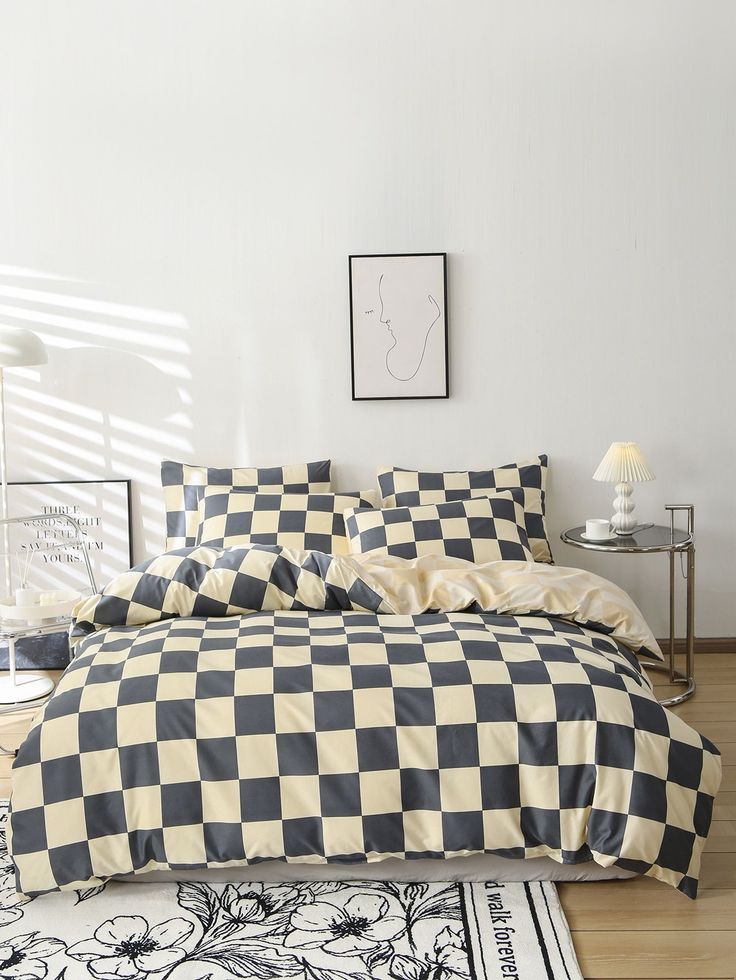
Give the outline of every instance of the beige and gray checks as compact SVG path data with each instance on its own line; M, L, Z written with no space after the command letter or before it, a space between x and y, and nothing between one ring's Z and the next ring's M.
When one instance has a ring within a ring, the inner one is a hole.
M510 491L524 509L524 522L535 562L553 562L545 524L545 499L547 472L547 455L541 455L533 459L483 471L420 472L396 467L379 469L378 476L384 507L416 506L493 495L499 491Z
M296 550L313 550L342 556L349 551L343 516L345 510L352 507L373 508L377 502L377 494L374 490L339 493L311 493L307 494L279 493L251 493L229 488L208 487L203 490L199 506L198 544L219 548L252 544L277 545Z
M501 560L532 561L532 556L524 523L524 510L509 493L500 493L492 498L486 497L412 507L398 507L368 510L353 509L345 512L345 524L352 554L373 556L388 555L410 559L431 555L441 555L462 559L477 564Z
M271 467L219 468L163 460L161 464L161 477L166 513L166 551L195 546L199 519L199 501L203 488L210 486L222 487L237 487L254 492L259 491L275 493L330 492L330 459L311 463Z

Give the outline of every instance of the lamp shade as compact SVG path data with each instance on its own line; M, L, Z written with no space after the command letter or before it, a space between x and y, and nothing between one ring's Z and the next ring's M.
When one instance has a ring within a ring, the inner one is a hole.
M43 364L48 361L47 349L38 336L32 332L24 328L0 325L0 368L26 367Z
M655 479L655 475L648 466L636 442L613 442L593 475L593 480L616 483L626 482L630 483L651 481Z

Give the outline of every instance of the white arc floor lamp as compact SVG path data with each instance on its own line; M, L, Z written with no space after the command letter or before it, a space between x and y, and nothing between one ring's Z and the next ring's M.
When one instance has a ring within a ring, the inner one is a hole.
M593 479L602 482L611 482L616 484L616 496L613 503L614 511L611 521L612 528L619 535L632 535L638 525L632 513L635 507L632 497L633 488L631 483L655 480L655 475L648 466L636 442L613 442L593 475Z
M0 498L3 520L9 519L4 384L4 370L13 368L36 366L46 363L48 358L46 347L36 335L27 329L1 325L0 330ZM15 638L9 637L7 641L11 676L0 678L0 704L10 704L35 700L47 694L53 687L53 683L49 678L23 671L23 681L17 681L15 666ZM2 543L5 581L8 591L12 592L12 576L8 524L3 524Z

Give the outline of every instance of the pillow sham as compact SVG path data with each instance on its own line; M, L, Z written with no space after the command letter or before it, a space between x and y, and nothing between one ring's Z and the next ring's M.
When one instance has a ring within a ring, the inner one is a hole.
M535 561L552 563L553 559L545 525L545 497L548 457L544 454L532 459L483 471L420 472L396 467L379 469L378 480L384 507L415 506L494 495L498 491L514 490L514 497L524 508L524 523Z
M389 555L407 558L415 558L427 555L442 555L459 558L478 564L500 560L532 561L532 555L524 522L523 508L510 494L499 493L492 498L486 497L412 507L400 507L370 510L353 509L345 512L345 525L349 540L351 553L355 555Z
M291 492L295 493L326 492L331 491L330 478L331 460L326 460L310 463L273 467L228 468L223 469L164 460L161 464L161 477L166 513L166 551L195 546L199 520L199 501L203 488L209 486L242 488L252 492L262 491L274 493Z
M377 504L377 493L372 490L361 492L300 494L250 493L238 488L207 487L203 491L199 506L200 521L197 539L198 545L220 548L251 544L278 545L297 550L315 550L332 554L347 555L349 551L343 516L344 510L355 507L371 509Z

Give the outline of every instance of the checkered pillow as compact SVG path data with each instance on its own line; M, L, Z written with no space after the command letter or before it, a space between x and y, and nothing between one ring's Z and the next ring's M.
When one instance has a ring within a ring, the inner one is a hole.
M228 468L224 469L182 463L165 460L161 464L161 476L166 512L167 541L166 551L195 546L199 519L198 509L202 488L209 486L242 488L251 492L292 493L330 492L330 460L275 467Z
M532 556L524 523L523 509L509 494L500 493L492 498L487 497L420 506L367 510L353 509L345 512L345 524L352 554L390 555L407 558L415 558L427 555L444 555L463 559L478 564L505 559L531 561Z
M377 502L376 491L307 494L249 493L237 488L206 487L203 492L199 507L200 518L197 545L222 548L252 544L277 545L296 550L312 550L338 555L348 554L349 550L342 512L351 507L374 508Z
M524 509L524 522L535 561L551 563L553 559L545 525L545 498L547 467L547 455L541 455L537 458L485 471L433 472L421 472L397 468L378 469L378 479L384 507L417 506L493 495L496 491L514 490L513 496Z

